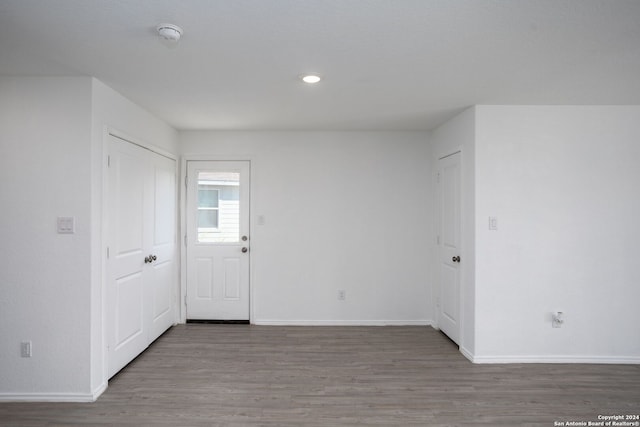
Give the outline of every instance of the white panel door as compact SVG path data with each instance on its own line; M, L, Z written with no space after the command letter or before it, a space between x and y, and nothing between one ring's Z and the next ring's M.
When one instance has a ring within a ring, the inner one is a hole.
M108 171L109 255L107 270L107 305L108 357L109 377L114 374L148 346L144 316L146 302L144 280L146 248L145 236L149 233L150 225L145 215L149 208L148 183L146 176L146 168L139 166L146 164L146 153L140 148L113 137L109 137L110 158Z
M150 236L150 252L153 261L148 266L147 283L150 290L150 299L151 321L149 341L153 341L171 326L175 320L174 309L178 294L178 288L176 284L176 216L176 179L175 161L150 152L153 184L153 195L152 218L153 229Z
M187 169L187 319L212 320L250 320L249 287L249 197L250 163L246 161L188 161Z
M456 153L439 160L440 198L440 213L441 225L440 236L439 277L440 283L439 290L440 300L438 316L438 324L440 329L455 342L459 344L460 328L460 266L461 218L460 153Z
M112 376L139 354L158 336L173 324L176 283L175 274L175 233L176 229L175 212L175 162L138 146L109 135L109 163L107 181L108 226L107 237L108 256L107 265L107 297L106 312L108 351L108 376Z

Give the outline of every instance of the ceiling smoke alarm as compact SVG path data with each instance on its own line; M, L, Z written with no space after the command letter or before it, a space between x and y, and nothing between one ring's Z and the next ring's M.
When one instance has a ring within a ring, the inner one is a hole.
M172 24L161 24L156 27L159 36L165 40L172 42L177 43L181 37L183 33L182 29L176 25Z

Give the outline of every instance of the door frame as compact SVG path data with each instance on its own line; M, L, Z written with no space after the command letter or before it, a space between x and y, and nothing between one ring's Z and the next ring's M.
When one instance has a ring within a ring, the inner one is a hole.
M460 168L459 172L460 188L460 246L459 251L462 261L467 259L465 248L466 244L464 237L465 236L464 219L466 208L464 201L464 154L462 146L458 146L451 149L440 152L435 157L435 170L433 179L435 190L435 211L434 220L435 235L434 242L436 246L434 253L434 265L435 285L432 291L435 297L433 303L435 323L435 327L440 331L441 299L441 288L440 265L442 258L442 244L441 240L442 222L442 186L439 178L441 174L440 165L441 160L456 154L460 155ZM458 264L458 320L457 324L458 328L458 346L461 351L464 347L464 327L465 319L464 310L465 292L463 292L464 286L464 278L465 262Z
M249 163L249 233L251 241L251 248L252 252L249 258L249 322L253 325L255 307L254 300L254 270L255 254L253 250L256 246L252 210L254 203L254 180L253 167L255 163L252 156L243 155L241 156L224 156L200 154L186 154L181 157L179 176L180 174L179 182L180 230L179 236L180 258L180 287L179 310L179 319L180 323L186 323L187 311L186 299L187 291L187 247L185 243L185 238L187 234L187 178L188 170L187 166L188 162L197 161L245 161Z
M176 166L176 185L178 185L179 157L161 148L134 137L112 126L104 125L102 129L102 157L101 179L100 240L101 254L100 271L101 279L100 296L101 300L100 307L100 326L102 358L102 378L105 389L109 378L108 371L108 347L109 341L107 319L108 290L107 261L110 225L109 220L109 187L108 183L109 173L109 137L111 136L173 160ZM179 319L178 315L180 307L176 298L179 294L177 288L174 295L174 325ZM179 231L179 200L176 199L176 230ZM174 279L177 283L179 278L178 271L174 271ZM175 248L179 248L178 243Z

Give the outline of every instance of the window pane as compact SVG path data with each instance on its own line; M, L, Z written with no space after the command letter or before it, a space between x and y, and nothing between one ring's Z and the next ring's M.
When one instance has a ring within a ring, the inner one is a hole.
M201 228L218 228L218 210L198 210L198 223L199 233Z
M198 176L198 208L199 212L198 227L198 243L235 243L240 242L240 174L236 172L208 171L199 171Z
M219 203L219 190L212 188L208 185L199 185L198 190L198 207L217 208Z

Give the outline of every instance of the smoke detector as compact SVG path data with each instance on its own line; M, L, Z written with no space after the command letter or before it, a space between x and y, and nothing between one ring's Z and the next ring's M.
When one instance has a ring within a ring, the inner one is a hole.
M158 34L162 39L175 43L177 43L181 37L183 33L182 29L176 25L172 24L161 24L156 27Z

